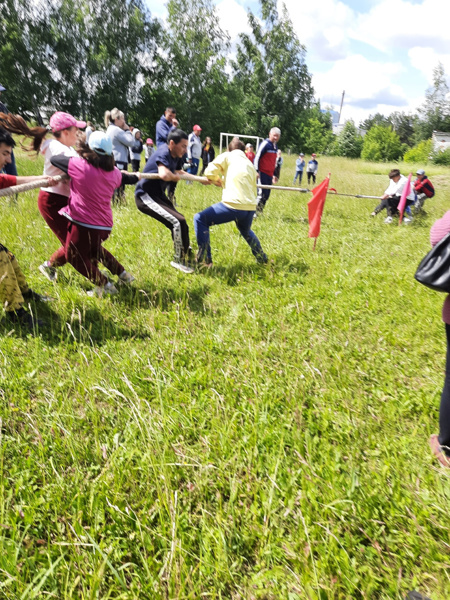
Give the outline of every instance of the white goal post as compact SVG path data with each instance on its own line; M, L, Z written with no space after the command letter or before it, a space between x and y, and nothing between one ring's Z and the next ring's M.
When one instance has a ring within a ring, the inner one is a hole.
M229 133L221 132L220 135L220 152L221 154L224 147L225 151L228 147L228 145L232 138L237 137L240 139L243 138L247 140L254 140L253 144L255 149L255 153L256 153L260 144L264 139L260 137L256 136Z

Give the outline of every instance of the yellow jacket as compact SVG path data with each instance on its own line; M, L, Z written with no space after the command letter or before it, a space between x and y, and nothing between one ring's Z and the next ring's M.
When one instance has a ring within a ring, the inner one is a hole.
M216 181L224 178L224 187L222 197L222 201L227 207L235 210L252 211L256 210L257 194L256 183L257 175L254 167L242 150L234 150L231 152L225 152L216 157L207 167L204 174L210 181Z

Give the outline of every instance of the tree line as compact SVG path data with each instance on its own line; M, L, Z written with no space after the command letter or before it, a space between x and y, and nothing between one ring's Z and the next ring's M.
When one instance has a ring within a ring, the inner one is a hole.
M327 149L328 153L353 158L361 158L371 161L391 161L404 160L408 162L419 162L426 163L431 161L438 164L450 165L450 151L438 152L433 149L431 138L434 131L450 132L450 91L443 65L439 63L433 70L433 80L432 84L425 94L425 101L416 113L394 112L387 116L378 113L371 115L359 124L359 128L368 131L364 138L359 134L358 129L353 121L348 121L338 136L331 140Z
M187 129L198 122L216 141L221 130L264 136L273 125L283 129L283 145L308 149L310 127L331 129L330 117L321 113L314 97L310 74L306 64L306 50L297 37L286 9L278 11L276 0L260 0L260 15L248 14L250 33L241 35L236 47L232 48L228 34L220 27L218 14L211 0L197 0L193 3L167 2L168 16L166 25L154 18L142 0L111 0L107 4L99 0L4 0L0 16L2 83L7 89L8 108L13 112L32 115L39 109L67 111L100 124L105 110L116 106L125 112L129 122L152 134L157 121L168 104L176 107L180 123Z
M174 105L181 125L188 130L195 123L200 123L204 132L217 141L222 130L264 137L273 125L282 129L281 147L295 151L326 153L372 160L399 160L413 147L429 139L434 129L450 130L450 106L446 96L448 90L442 64L435 69L433 86L427 92L425 104L415 115L395 112L387 117L378 113L359 124L369 132L362 140L354 123L348 122L339 136L333 136L330 113L323 112L315 98L306 59L306 49L295 33L287 10L275 0L260 0L258 16L248 10L249 33L241 34L233 49L228 35L220 26L220 20L212 0L200 0L184 4L169 0L167 23L154 19L143 0L111 0L106 4L99 0L3 0L0 16L2 84L7 88L7 101L9 110L31 117L44 109L49 114L56 110L64 110L101 125L105 110L116 106L126 113L128 121L153 137L155 124L166 106Z

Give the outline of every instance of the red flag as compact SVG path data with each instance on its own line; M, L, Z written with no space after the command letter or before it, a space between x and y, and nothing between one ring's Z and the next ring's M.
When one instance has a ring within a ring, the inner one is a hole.
M412 175L412 173L410 173L406 184L403 189L403 190L400 201L398 205L398 210L400 214L399 223L401 224L402 222L404 211L406 204L407 196L409 195L410 191L410 183Z
M321 219L326 198L329 182L329 176L324 181L312 190L313 196L308 203L309 237L317 238L320 233Z

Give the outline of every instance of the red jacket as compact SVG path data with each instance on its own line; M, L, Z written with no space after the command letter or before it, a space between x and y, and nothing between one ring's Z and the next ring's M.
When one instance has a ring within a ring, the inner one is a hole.
M414 183L414 187L417 194L424 193L429 199L435 195L435 191L433 186L430 180L425 176L421 181L418 177Z
M17 177L13 175L0 174L0 189L2 189L10 187L16 185Z
M267 138L262 143L259 147L256 156L254 160L254 165L257 171L264 173L269 176L273 177L276 164L278 146L274 144Z

